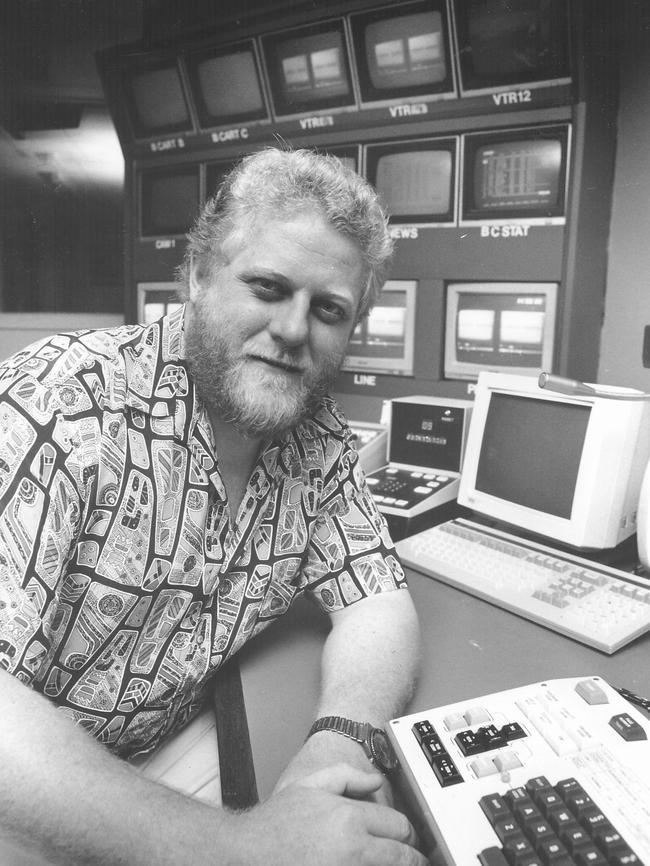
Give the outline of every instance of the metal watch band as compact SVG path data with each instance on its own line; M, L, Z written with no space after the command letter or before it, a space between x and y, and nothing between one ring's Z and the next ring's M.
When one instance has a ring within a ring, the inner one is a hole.
M308 734L308 738L313 734L324 730L337 732L345 736L358 742L363 742L364 738L361 731L365 724L357 722L338 716L325 716L316 720L311 727Z

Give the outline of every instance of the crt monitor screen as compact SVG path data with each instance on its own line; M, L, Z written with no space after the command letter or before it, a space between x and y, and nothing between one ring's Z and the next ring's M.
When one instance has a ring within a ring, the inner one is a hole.
M463 137L463 219L470 221L495 220L563 220L565 212L565 193L567 176L568 126L562 125L483 134L468 134Z
M568 3L564 0L458 0L455 4L455 17L459 48L462 93L526 84L533 85L545 82L568 81L570 73Z
M247 42L239 45L193 53L185 57L201 128L266 119L268 115L265 102L259 68L253 42Z
M446 6L444 0L409 3L376 10L351 17L351 22L362 102L366 103L413 97L431 98L437 94L453 92L453 78L451 67Z
M269 77L272 100L276 115L282 116L355 105L344 25L342 19L329 22L295 30L273 34L263 38L263 52Z
M446 298L444 376L450 379L476 379L480 371L485 370L535 374L553 367L553 357L558 285L554 283L513 282L469 283L448 283Z
M642 470L648 460L648 404L639 399L617 400L601 396L557 393L539 387L536 377L482 372L476 385L474 406L462 470L458 502L485 517L577 548L612 548L634 532Z
M391 280L386 283L378 301L367 316L356 327L350 339L347 355L342 370L399 375L412 375L414 362L414 342L416 282L405 280Z
M456 144L454 139L441 140L430 139L368 146L366 152L366 176L375 187L393 223L417 222L434 224L453 222L455 217Z
M186 234L197 216L200 202L200 174L198 165L171 169L143 171L140 176L140 199L141 233L143 237L150 237Z
M190 113L181 80L180 73L176 59L156 62L152 60L124 71L123 80L127 106L135 137L150 137L155 135L192 130L192 125Z

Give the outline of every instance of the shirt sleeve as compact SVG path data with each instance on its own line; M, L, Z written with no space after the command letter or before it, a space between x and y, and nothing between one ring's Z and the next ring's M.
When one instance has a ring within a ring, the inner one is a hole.
M68 424L57 409L57 401L51 390L31 376L19 375L0 383L0 667L13 673L25 682L31 682L46 657L62 575L70 557L79 523L81 505L76 476L76 452Z
M394 590L406 586L406 579L389 533L385 519L379 511L369 489L355 449L347 435L330 480L326 480L320 511L313 531L306 564L303 570L304 587L326 612L338 610L372 594Z

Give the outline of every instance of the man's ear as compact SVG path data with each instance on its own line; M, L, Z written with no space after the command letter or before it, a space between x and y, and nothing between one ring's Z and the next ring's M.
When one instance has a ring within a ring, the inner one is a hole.
M190 264L189 273L189 297L192 302L196 301L201 291L201 287L197 277L197 267L192 259Z

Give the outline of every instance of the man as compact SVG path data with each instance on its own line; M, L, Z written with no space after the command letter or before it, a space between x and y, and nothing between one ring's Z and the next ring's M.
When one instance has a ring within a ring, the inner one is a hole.
M391 252L384 215L366 182L335 160L303 151L268 150L246 158L207 205L190 236L181 276L187 305L156 324L53 337L20 353L0 368L0 638L6 641L1 681L0 755L3 771L0 810L1 831L59 864L199 864L425 864L406 818L388 806L386 782L370 764L361 745L322 722L308 738L266 802L242 815L215 810L145 780L120 758L145 753L187 722L200 708L220 664L287 609L297 594L308 592L330 616L332 628L324 649L319 714L379 725L402 709L413 681L418 639L417 620L390 539L364 482L345 422L326 393L342 361L350 334L380 290Z

